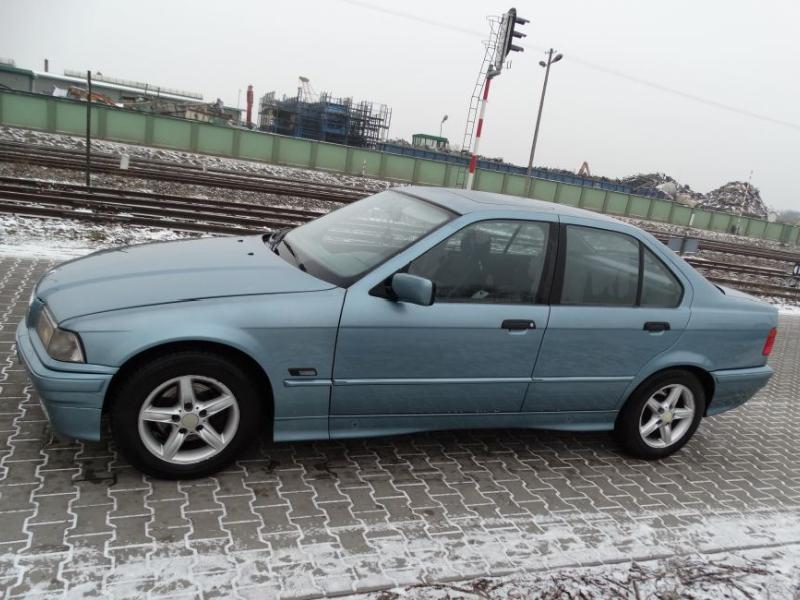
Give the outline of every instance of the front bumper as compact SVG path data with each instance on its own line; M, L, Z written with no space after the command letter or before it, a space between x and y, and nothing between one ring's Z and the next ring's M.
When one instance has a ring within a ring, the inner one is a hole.
M774 371L771 367L766 365L761 367L715 371L711 373L715 382L715 392L707 411L708 416L716 414L738 407L748 400L767 384Z
M61 435L71 438L93 441L99 441L101 436L101 413L104 400L113 372L103 373L83 372L92 367L83 364L78 367L84 371L63 371L54 369L43 361L35 345L38 340L33 341L24 320L18 326L16 332L16 344L18 357L25 368L36 390L53 429ZM108 372L108 367L99 367ZM54 362L48 356L47 361ZM68 367L69 363L61 363Z

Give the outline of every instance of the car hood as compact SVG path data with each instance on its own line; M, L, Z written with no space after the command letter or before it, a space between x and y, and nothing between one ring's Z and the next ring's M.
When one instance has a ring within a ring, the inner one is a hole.
M213 238L144 244L102 251L62 264L45 274L37 286L36 296L47 304L58 322L75 317L111 310L218 297L263 294L310 292L336 287L296 268L273 253L259 236Z

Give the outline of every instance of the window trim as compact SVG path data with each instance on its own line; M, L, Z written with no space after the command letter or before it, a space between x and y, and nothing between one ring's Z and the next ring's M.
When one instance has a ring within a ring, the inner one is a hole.
M640 308L674 310L682 306L686 290L682 280L669 265L657 255L655 251L645 245L643 241L630 234L623 232L596 226L571 223L560 223L558 234L558 248L555 277L550 296L550 306L558 306L622 308ZM561 300L564 288L567 247L567 227L575 227L600 230L604 232L626 236L638 244L638 253L639 257L637 290L635 304L628 305L612 304L562 304ZM653 256L672 276L680 287L681 292L677 303L673 306L658 307L654 306L642 307L641 303L644 275L644 254L646 248Z
M369 291L369 295L396 301L397 299L391 289L391 279L397 273L406 273L413 262L438 245L447 241L469 227L490 222L518 222L522 225L513 236L512 240L525 224L533 223L547 226L547 241L545 247L545 257L538 289L533 302L494 302L458 300L437 300L434 293L434 305L438 303L445 304L486 305L536 306L549 305L548 301L551 295L556 269L556 252L558 247L559 225L557 221L517 218L505 218L501 217L477 220L468 223L416 257L382 281L377 284Z

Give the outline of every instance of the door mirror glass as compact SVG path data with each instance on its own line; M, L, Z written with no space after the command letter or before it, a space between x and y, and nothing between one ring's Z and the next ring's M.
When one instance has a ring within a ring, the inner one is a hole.
M392 277L391 284L392 290L399 301L407 302L423 306L429 306L433 304L434 294L434 284L430 280L417 276L405 273L397 273Z

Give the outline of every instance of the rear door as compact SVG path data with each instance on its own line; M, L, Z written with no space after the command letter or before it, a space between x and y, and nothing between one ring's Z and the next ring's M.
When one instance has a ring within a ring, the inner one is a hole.
M539 412L564 411L614 411L618 409L624 390L645 365L676 342L685 329L690 317L690 301L689 284L640 240L622 231L598 228L594 222L574 217L562 217L559 241L559 253L550 318L523 410Z

